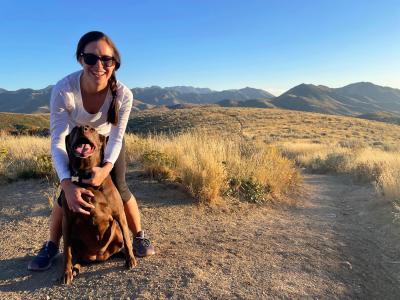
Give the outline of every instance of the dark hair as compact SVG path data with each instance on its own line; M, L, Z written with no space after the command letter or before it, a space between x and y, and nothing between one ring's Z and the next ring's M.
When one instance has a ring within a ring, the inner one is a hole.
M113 98L109 108L107 118L107 122L117 126L118 120L118 106L116 102L117 92L117 82L116 78L115 71L118 70L121 64L121 58L118 50L115 45L112 41L107 35L102 32L98 31L92 31L83 35L80 39L77 46L76 53L76 59L79 61L86 45L91 42L101 40L105 40L109 46L113 49L113 56L115 60L115 68L108 82L108 85L111 91Z

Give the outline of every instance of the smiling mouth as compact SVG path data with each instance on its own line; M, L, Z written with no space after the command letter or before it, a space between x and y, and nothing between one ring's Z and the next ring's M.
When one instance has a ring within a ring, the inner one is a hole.
M105 75L105 72L91 72L91 74L97 78L101 78L100 77Z
M95 149L95 147L92 143L85 139L83 139L79 141L78 142L74 147L74 152L75 156L82 158L86 158L90 156L94 153Z

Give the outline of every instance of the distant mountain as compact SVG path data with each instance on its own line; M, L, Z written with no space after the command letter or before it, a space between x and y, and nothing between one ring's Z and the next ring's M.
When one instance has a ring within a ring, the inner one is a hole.
M152 86L150 87L140 88L136 88L132 89L132 91L134 98L144 103L155 105L173 105L186 102L179 98L181 94L180 92L173 90L169 90L162 88L158 86Z
M150 109L156 106L172 106L180 104L208 104L231 98L241 101L258 98L264 98L273 99L273 95L260 89L247 88L235 90L216 91L206 88L198 88L187 86L179 86L162 88L157 86L151 86L151 87L131 89L134 95L133 110L139 110ZM49 112L49 102L52 86L47 87L39 90L27 89L22 89L15 91L8 91L4 89L0 89L0 112L31 113L44 113Z
M218 101L216 104L223 107L243 107L262 108L271 108L275 107L271 102L269 99L253 99L242 101L226 99L227 100Z
M141 110L151 109L155 107L155 105L151 105L146 103L144 103L135 99L133 99L132 110L138 111Z
M52 86L47 87L39 90L27 89L20 89L16 91L12 91L2 90L0 93L0 112L11 112L28 113L32 113L38 111L39 107L48 106L50 97L51 90Z
M272 100L271 103L277 107L287 109L305 111L338 114L351 114L351 110L346 107L337 99L339 96L335 94L333 89L323 86L318 86L310 84L300 84Z
M339 88L331 88L326 86L309 84L301 84L292 88L278 97L276 97L264 90L247 87L242 89L216 91L206 88L199 88L188 86L179 86L162 88L158 86L131 89L134 95L133 110L139 110L151 109L156 107L173 108L179 108L194 105L202 105L213 104L231 107L263 107L268 108L273 107L313 112L356 116L378 112L386 112L400 115L400 90L388 87L383 87L367 82L358 82ZM37 113L47 113L52 85L40 90L22 89L15 91L0 90L0 112Z
M178 92L182 94L194 93L195 94L208 94L214 92L214 91L208 88L197 88L189 86L175 86L173 87L167 87L164 89Z
M154 105L164 105L168 106L185 103L200 104L214 103L226 99L235 99L240 101L259 98L266 99L264 98L271 99L275 97L273 95L263 90L246 87L246 88L236 90L212 91L208 89L202 89L190 87L172 87L163 88L156 86L145 88L138 88L132 89L134 96L134 98L146 103Z
M348 85L341 88L331 88L324 86L318 86L310 84L301 84L289 90L270 102L277 107L296 110L334 114L351 115L356 115L380 111L388 111L400 113L400 90L386 87L378 86L371 83L361 82Z
M354 83L341 88L336 89L337 92L350 98L355 99L367 106L374 108L379 108L383 111L393 111L400 112L400 90L388 87L384 87L373 84L369 82L361 82L357 83ZM373 109L369 111L377 111Z

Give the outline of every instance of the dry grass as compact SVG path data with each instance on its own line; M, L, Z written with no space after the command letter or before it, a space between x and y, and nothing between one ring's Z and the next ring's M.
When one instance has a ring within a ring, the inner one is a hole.
M126 136L128 162L139 161L143 164L145 171L155 179L177 181L182 183L194 197L203 202L217 202L227 195L254 202L262 202L273 198L277 199L283 194L295 187L299 180L299 175L293 163L288 159L283 157L276 148L259 143L246 142L242 139L233 140L214 136L202 131L168 136L159 135L142 138L130 134ZM48 138L25 136L16 137L12 136L4 136L0 143L0 174L4 179L13 180L20 178L54 178L55 174L51 162ZM49 180L51 184L46 197L51 201L57 193L58 187L53 180Z
M240 136L248 140L253 140L270 143L286 141L329 144L339 142L345 145L357 144L361 146L369 146L383 150L400 151L400 126L374 121L342 116L276 109L234 108L206 107L208 108L200 108L169 110L152 110L133 113L128 126L128 131L136 134L161 133L174 133L201 128L212 133L227 136Z
M52 166L50 152L50 142L49 138L30 136L15 136L3 135L0 141L0 175L3 179L12 180L19 178L43 178L47 176L55 177L55 172Z
M238 136L246 141L254 143L262 142L271 145L284 144L281 148L286 157L294 160L300 165L317 172L331 172L352 174L357 181L374 183L378 191L388 198L396 200L400 199L400 182L398 157L400 152L400 126L398 125L342 116L274 109L236 108L228 108L209 107L201 108L174 110L157 110L135 113L129 124L130 131L139 134L180 132L189 129L200 129L227 137Z
M134 113L128 125L128 132L133 132L139 135L127 134L128 161L142 161L147 173L158 180L180 180L194 196L204 201L210 201L225 195L230 195L257 201L283 193L299 179L290 160L315 172L332 172L350 174L358 181L374 183L377 189L387 197L393 199L399 199L399 180L400 126L378 122L347 117L276 109L230 108L209 107L175 110L159 110L139 112ZM30 137L12 137L2 133L0 143L0 178L13 179L24 177L41 177L54 174L50 163L48 138Z
M400 203L400 151L394 151L389 152L369 147L365 147L355 144L350 147L341 143L331 144L320 144L300 143L286 142L280 144L279 147L286 156L295 160L297 164L310 170L316 172L331 172L349 174L358 182L373 183L381 194L390 199Z
M126 136L128 157L141 160L148 174L160 180L174 180L182 182L191 193L195 197L201 201L208 202L216 201L225 195L229 195L254 202L262 202L278 196L287 192L299 182L299 175L292 162L288 159L283 157L276 148L264 144L247 142L240 139L231 139L211 135L203 131L195 131L173 136L152 136L142 139L132 135Z

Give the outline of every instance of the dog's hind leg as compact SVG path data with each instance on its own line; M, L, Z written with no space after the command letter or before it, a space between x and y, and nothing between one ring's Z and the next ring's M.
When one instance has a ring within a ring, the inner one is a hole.
M120 213L115 217L121 229L123 237L124 244L126 255L126 268L131 269L137 265L137 263L133 253L132 245L130 239L128 227L126 217L124 212L122 206L121 207Z

